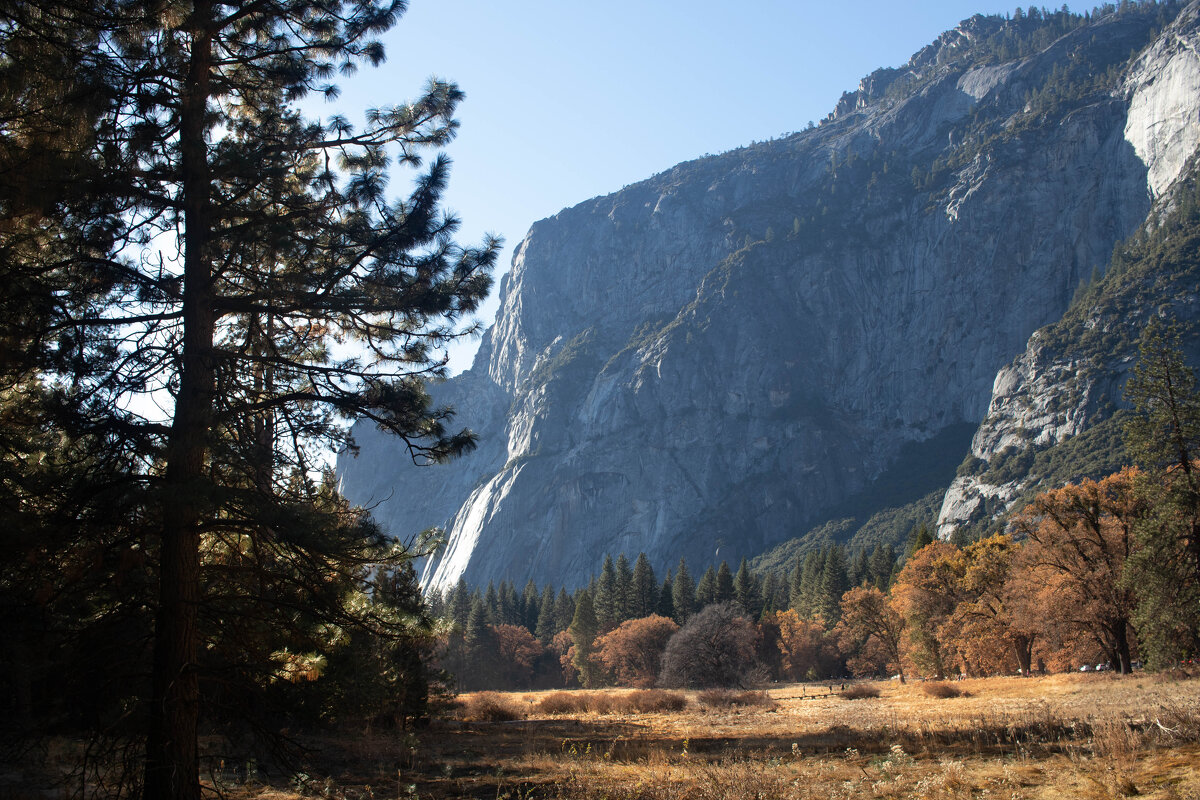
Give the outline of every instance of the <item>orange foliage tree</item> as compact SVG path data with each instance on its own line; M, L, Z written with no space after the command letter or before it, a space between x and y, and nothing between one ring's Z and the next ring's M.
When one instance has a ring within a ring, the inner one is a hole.
M856 587L843 594L840 605L842 614L841 619L835 628L844 652L853 654L847 661L847 665L855 675L872 674L881 660L883 667L896 670L902 684L905 680L901 651L901 643L906 621L892 605L887 595L873 587ZM875 658L875 653L883 658Z
M782 657L780 663L781 671L785 677L795 680L815 679L833 674L838 664L839 656L836 640L827 632L821 620L802 619L795 608L780 612L775 612L766 623L779 629L777 645Z
M944 630L945 636L953 640L953 646L968 673L1012 672L1013 665L1027 675L1032 670L1034 647L1042 626L1039 620L1016 611L1026 609L1023 592L1013 593L1014 584L1010 579L1021 547L1010 535L996 534L971 544L962 550L958 578L959 600Z
M612 676L617 684L643 688L653 686L657 679L663 652L670 638L680 628L673 620L657 615L651 615L647 617L625 621L615 629L596 639L596 658Z
M526 688L533 682L535 663L543 652L543 648L536 638L523 626L507 624L491 626L496 646L494 668L499 685L506 688Z
M1127 468L1098 482L1089 480L1038 495L1016 518L1015 529L1029 537L1022 558L1022 574L1013 578L1028 586L1038 587L1043 596L1054 597L1054 602L1029 611L1044 615L1048 622L1064 627L1068 633L1081 632L1091 636L1121 672L1130 671L1134 643L1130 621L1136 602L1135 590L1122 579L1126 561L1135 545L1133 527L1145 508L1135 487L1140 473L1134 468Z
M962 554L958 547L948 542L936 541L911 554L892 587L893 605L907 623L902 643L902 655L922 674L944 679L949 664L953 662L957 654L942 630L954 612L960 600L959 577L963 571Z
M573 640L569 631L564 630L556 633L547 649L558 658L561 681L564 687L578 683L579 674L575 664L575 653Z

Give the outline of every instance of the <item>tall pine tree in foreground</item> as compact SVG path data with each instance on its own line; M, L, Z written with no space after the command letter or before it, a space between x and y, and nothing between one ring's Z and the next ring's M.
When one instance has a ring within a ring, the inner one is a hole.
M1200 460L1200 397L1192 370L1184 362L1180 330L1152 319L1143 333L1138 364L1126 388L1126 397L1136 408L1125 429L1128 451L1147 469L1137 485L1148 509L1135 526L1137 546L1126 565L1126 582L1137 590L1138 602L1133 615L1143 653L1149 665L1162 668L1179 659L1200 654Z
M415 101L373 111L360 131L340 117L306 121L295 104L311 92L337 96L328 78L384 59L377 37L393 25L406 6L402 0L307 0L57 3L4 3L6 48L20 32L64 61L75 58L101 85L85 95L68 85L62 112L91 126L72 140L67 167L51 164L29 196L50 196L33 224L11 225L27 211L6 203L3 250L6 273L23 277L23 301L38 312L6 323L5 340L18 341L23 359L49 387L43 417L69 440L94 442L98 451L124 454L124 472L141 495L138 525L148 533L145 551L156 555L157 581L144 783L146 798L199 798L197 730L201 709L202 658L225 612L248 615L295 607L332 572L346 591L321 594L311 605L326 623L383 630L385 619L362 619L352 598L370 593L374 562L400 563L412 554L391 545L341 503L324 501L315 455L351 444L344 419L365 418L402 439L416 461L444 460L472 446L470 432L447 430L451 410L432 407L422 382L444 374L440 350L488 292L496 245L463 249L452 240L457 222L439 210L449 164L440 156L423 168L421 154L451 140L459 90L436 80ZM386 192L390 160L418 171L410 194L394 202ZM205 593L206 553L234 566L219 598ZM7 161L37 163L20 137L3 142ZM56 26L22 27L18 18L68 20ZM249 578L281 574L286 588ZM28 110L7 93L2 100L22 113Z

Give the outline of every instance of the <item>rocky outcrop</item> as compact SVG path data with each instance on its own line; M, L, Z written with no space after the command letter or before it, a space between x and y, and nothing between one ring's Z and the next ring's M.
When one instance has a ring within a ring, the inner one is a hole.
M984 522L1005 511L1046 477L1021 470L999 482L990 468L999 458L1027 450L1045 450L1073 438L1111 415L1121 399L1122 386L1135 359L1137 336L1149 312L1187 319L1193 315L1184 283L1159 287L1151 301L1129 297L1111 298L1107 305L1091 304L1056 325L1052 344L1046 344L1050 331L1035 332L1023 353L997 374L987 414L971 445L971 467L957 477L946 494L938 520L938 535L946 539L961 527ZM1121 87L1128 106L1124 136L1145 166L1148 194L1160 199L1155 216L1147 224L1151 236L1157 219L1171 210L1170 189L1182 177L1200 142L1200 6L1192 4L1134 61ZM1115 283L1113 291L1127 296L1141 288L1140 283ZM1107 332L1102 346L1086 346L1096 330ZM1118 300L1136 313L1113 313L1112 301Z
M694 565L755 554L823 519L848 497L865 494L905 447L953 426L985 418L998 372L1039 328L1061 317L1078 286L1145 217L1150 202L1147 163L1127 136L1132 100L1119 90L1091 89L1049 105L1030 102L1066 58L1089 58L1103 67L1148 43L1152 21L1125 13L1073 28L1038 51L1004 61L986 47L1003 20L975 17L897 70L877 73L839 113L815 129L674 168L613 195L592 200L532 225L500 287L500 310L470 370L434 389L480 436L479 450L449 466L417 468L369 429L355 428L362 454L338 461L343 490L400 537L437 524L446 528L447 548L423 570L426 586L505 579L575 585L586 581L606 553L647 553L657 569L685 557Z
M1148 186L1155 196L1160 196L1178 177L1200 141L1200 9L1193 4L1183 11L1175 21L1134 64L1125 83L1129 106L1125 135L1147 167Z

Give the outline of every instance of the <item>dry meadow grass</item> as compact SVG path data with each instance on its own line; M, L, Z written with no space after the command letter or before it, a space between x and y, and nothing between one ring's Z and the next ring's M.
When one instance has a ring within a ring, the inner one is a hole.
M1173 680L1147 675L1075 675L1028 678L994 678L958 682L958 697L942 689L926 692L921 683L876 682L879 697L852 700L842 697L838 686L794 684L769 689L770 704L703 704L693 692L683 710L639 712L620 698L631 693L613 689L610 703L580 703L603 711L562 712L567 698L560 693L509 693L506 705L524 710L521 719L505 722L437 721L417 738L350 736L326 742L326 764L335 778L296 788L236 792L266 800L289 800L303 795L348 798L459 798L577 800L738 800L753 798L873 798L1096 800L1135 797L1169 800L1200 800L1200 680Z

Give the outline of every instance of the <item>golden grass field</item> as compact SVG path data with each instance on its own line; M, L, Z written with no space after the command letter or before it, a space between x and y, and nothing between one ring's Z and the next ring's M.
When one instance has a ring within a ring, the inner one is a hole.
M956 682L964 697L931 697L923 683L877 682L878 698L851 700L828 694L827 684L785 685L768 689L773 705L717 709L700 706L693 692L685 710L669 713L544 715L536 709L546 693L510 693L499 699L520 708L524 718L506 722L470 721L469 710L456 719L437 720L417 737L375 735L339 739L324 755L337 779L311 785L300 793L351 798L548 798L600 800L732 800L739 798L1079 798L1090 799L1131 797L1200 800L1200 679L1178 680L1150 675L1133 676L1064 674L1030 678L993 678ZM252 793L261 800L295 798L296 790L262 789Z

